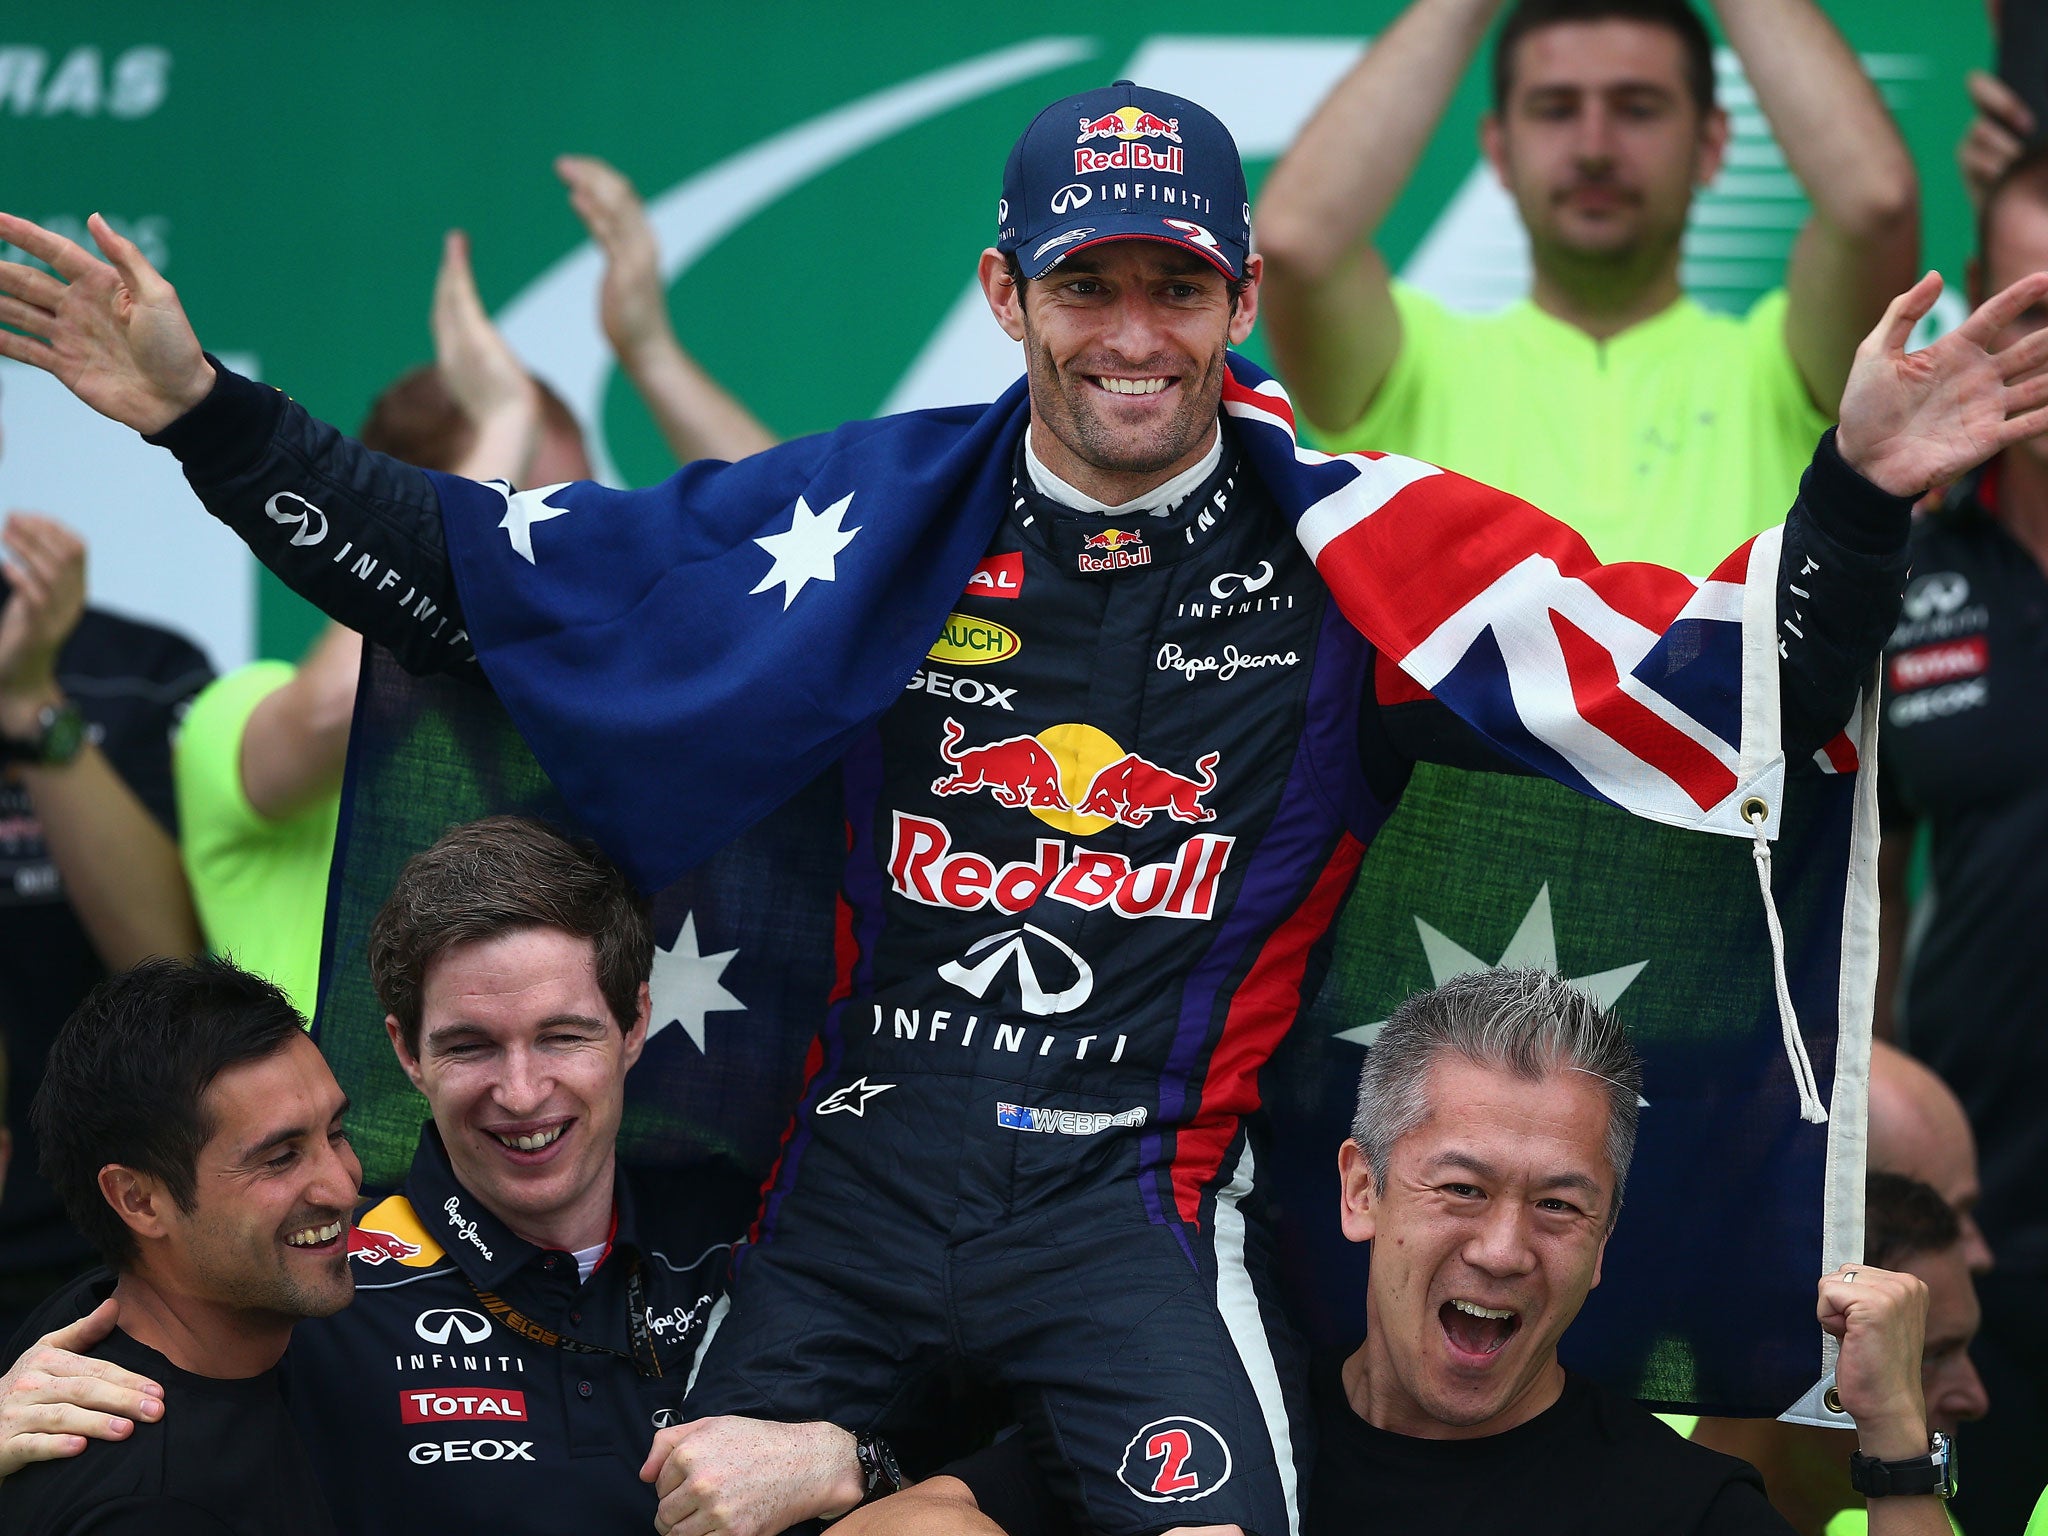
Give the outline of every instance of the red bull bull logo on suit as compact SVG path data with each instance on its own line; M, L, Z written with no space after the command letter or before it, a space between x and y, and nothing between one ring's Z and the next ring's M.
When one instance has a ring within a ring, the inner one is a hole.
M1203 921L1213 914L1218 883L1235 840L1207 834L1190 837L1170 858L1139 864L1123 854L1072 847L1057 838L1040 837L1033 858L1002 865L975 852L955 849L951 830L942 820L897 811L893 819L890 877L895 893L926 904L971 911L990 906L1007 913L1021 913L1042 897L1129 917L1164 916ZM1202 799L1217 787L1220 753L1203 753L1185 775L1129 752L1097 728L1074 722L966 747L965 728L949 717L943 725L938 754L951 771L933 780L932 793L940 797L986 792L998 806L1022 811L1080 838L1114 826L1145 828L1157 815L1190 826L1212 821L1216 814Z

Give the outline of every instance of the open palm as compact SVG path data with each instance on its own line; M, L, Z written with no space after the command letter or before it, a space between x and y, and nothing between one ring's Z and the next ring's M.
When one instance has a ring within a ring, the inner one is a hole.
M0 321L26 334L0 331L0 354L50 372L80 399L100 413L144 433L156 433L205 397L214 376L175 292L134 246L95 214L88 225L107 260L98 259L73 242L28 221L0 213L0 237L46 262L57 275L17 263L0 263Z
M2031 274L1985 302L1962 325L1924 349L1908 355L1903 348L1915 324L1928 312L1941 290L1941 277L1931 272L1893 302L1880 322L1859 347L1842 399L1838 444L1845 459L1869 480L1897 496L1915 495L1953 480L2012 444L2048 429L2048 328L2033 331L1999 349L2000 335L2010 323L2048 297L2048 273Z

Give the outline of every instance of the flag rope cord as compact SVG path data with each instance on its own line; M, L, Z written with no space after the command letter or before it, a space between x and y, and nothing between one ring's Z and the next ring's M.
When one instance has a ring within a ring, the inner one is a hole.
M1742 812L1753 828L1752 848L1772 950L1774 978L1784 1048L1800 1098L1800 1118L1815 1125L1828 1121L1828 1113L1820 1098L1816 1077L1799 1027L1786 970L1784 936L1774 897L1771 875L1772 856L1764 828L1769 810L1758 800L1746 802ZM1751 814L1754 806L1761 814Z

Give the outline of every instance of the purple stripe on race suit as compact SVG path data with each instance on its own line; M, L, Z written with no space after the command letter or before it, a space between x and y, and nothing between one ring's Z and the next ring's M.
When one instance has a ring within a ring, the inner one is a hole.
M810 1118L820 1097L834 1086L845 1051L842 1015L853 999L872 990L874 957L883 924L883 865L874 845L875 816L882 793L882 752L878 730L865 733L840 761L846 814L854 834L844 873L844 894L853 915L856 955L847 996L829 1006L819 1036L824 1055L795 1112L795 1119L775 1185L764 1204L754 1247L770 1242L782 1202L794 1187L801 1161L811 1139Z
M1270 827L1261 839L1237 897L1209 947L1183 984L1180 1016L1158 1089L1159 1127L1175 1126L1188 1114L1191 1081L1204 1064L1220 988L1311 888L1337 834L1348 828L1366 841L1389 814L1365 787L1358 751L1358 709L1367 706L1371 650L1331 603L1324 613L1306 698L1304 727ZM1141 1186L1148 1219L1157 1224L1178 1223L1161 1130L1144 1135L1140 1151Z

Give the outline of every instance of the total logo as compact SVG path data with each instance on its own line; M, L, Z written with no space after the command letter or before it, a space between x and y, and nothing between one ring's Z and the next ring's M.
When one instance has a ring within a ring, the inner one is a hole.
M1082 119L1073 164L1074 175L1097 174L1113 170L1154 171L1177 175L1184 174L1184 154L1177 128L1178 119L1164 119L1132 107L1125 107L1096 119ZM1115 150L1105 151L1089 147L1095 138L1119 141ZM1160 150L1143 141L1150 139L1166 139L1173 147Z
M1206 1497L1226 1484L1233 1470L1230 1449L1218 1432L1201 1420L1176 1416L1155 1421L1139 1431L1127 1445L1118 1477L1138 1498L1151 1503L1187 1502Z
M477 1420L524 1421L528 1418L523 1391L464 1387L450 1387L421 1390L404 1390L399 1394L401 1421L407 1425L452 1420L473 1421Z
M1152 550L1145 545L1142 531L1111 528L1086 536L1077 559L1077 568L1081 573L1092 574L1152 564Z

